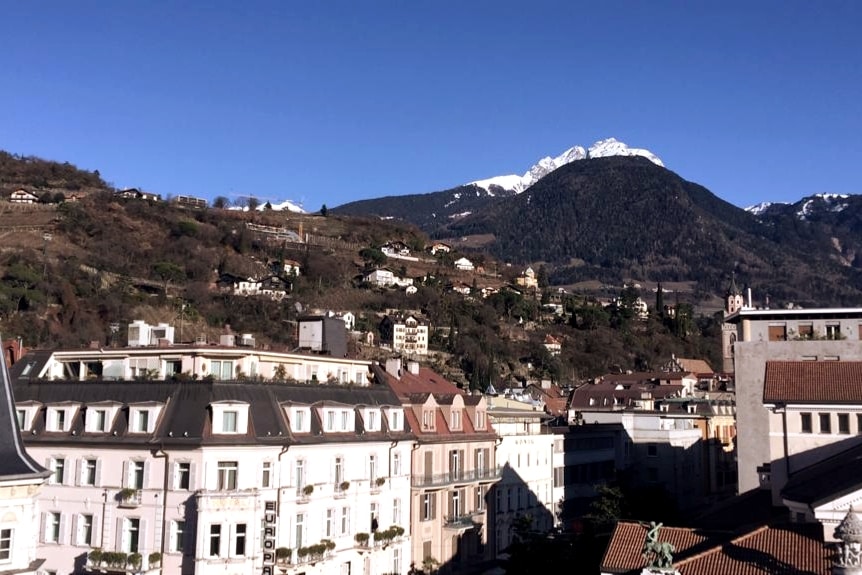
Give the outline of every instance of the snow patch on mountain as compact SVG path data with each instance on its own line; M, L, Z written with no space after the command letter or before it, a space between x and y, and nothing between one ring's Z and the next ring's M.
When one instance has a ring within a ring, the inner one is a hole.
M303 214L309 213L299 204L290 200L285 200L277 203L270 203L270 207L272 211L286 211ZM249 211L248 206L232 206L228 209L238 211ZM256 207L256 211L263 211L267 209L265 201Z
M817 209L818 204L825 204L822 209L832 212L839 212L848 207L848 203L844 202L849 196L845 194L817 194L803 201L801 208L796 213L797 217L804 220L812 214L813 210Z
M657 165L664 167L663 162L654 154L646 149L630 148L624 143L613 138L598 141L587 149L581 146L575 146L568 149L558 156L542 158L523 175L503 175L468 183L484 189L490 195L494 195L492 186L498 186L503 189L521 193L547 174L566 164L584 159L615 156L643 156Z
M744 210L752 214L752 215L759 216L766 212L767 209L775 203L772 202L763 202L744 208Z

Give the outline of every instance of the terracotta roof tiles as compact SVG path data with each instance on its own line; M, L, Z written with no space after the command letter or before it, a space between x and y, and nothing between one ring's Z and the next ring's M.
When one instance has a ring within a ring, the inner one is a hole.
M764 387L764 402L769 403L862 403L862 362L838 361L768 361L766 365Z

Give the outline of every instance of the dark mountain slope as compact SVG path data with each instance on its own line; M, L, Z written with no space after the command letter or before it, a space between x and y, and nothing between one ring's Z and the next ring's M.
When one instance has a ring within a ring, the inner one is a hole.
M490 195L485 189L472 185L466 185L443 191L421 194L412 194L355 201L332 209L332 213L348 215L371 215L386 219L391 218L412 223L429 233L437 232L467 213L479 213L503 197L511 196L515 193L494 187L494 195Z
M515 262L547 261L558 266L551 279L562 282L599 278L613 281L631 277L661 281L696 280L705 291L720 292L730 271L736 269L747 281L781 300L819 304L859 302L859 279L825 258L804 251L791 242L777 242L752 215L720 199L701 186L686 181L667 170L641 158L613 157L574 162L555 171L518 196L501 200L480 213L451 224L452 235L493 234L496 238L490 249L497 256Z

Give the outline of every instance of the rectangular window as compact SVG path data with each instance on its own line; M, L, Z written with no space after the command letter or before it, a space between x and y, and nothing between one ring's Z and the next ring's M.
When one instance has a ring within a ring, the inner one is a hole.
M369 476L372 483L376 480L377 474L377 460L376 455L369 455Z
M658 455L658 447L655 443L651 443L647 445L647 456L650 457L657 457Z
M813 433L812 420L812 413L800 413L801 431L803 433Z
M334 461L334 484L337 486L341 484L344 480L343 457L337 456Z
M175 480L177 489L182 490L190 490L190 486L191 462L177 462L176 472L177 474Z
M305 410L294 410L294 418L295 422L294 431L300 432L305 430L306 425L305 424Z
M768 325L768 335L769 341L785 341L787 338L786 333L786 329L787 329L785 324L778 324L774 325Z
M55 431L66 431L66 411L61 409L56 411L56 420Z
M149 422L150 414L148 410L142 410L138 412L137 421L136 432L149 432Z
M862 413L858 413L856 416L857 424L857 434L862 434Z
M820 433L825 434L831 433L831 419L830 414L826 413L820 413L819 416L819 429Z
M810 324L798 324L798 334L801 339L812 339L814 333L813 330L813 325L809 323Z
M60 527L61 515L57 512L52 512L47 514L46 519L46 524L45 541L51 543L59 543L60 535Z
M305 485L304 460L299 459L295 461L294 467L294 471L296 486L297 494L301 494L302 490Z
M211 367L210 372L213 378L217 380L229 380L233 379L234 375L233 361L211 361Z
M476 430L485 430L485 411L476 411Z
M63 484L64 479L65 465L65 459L59 458L53 458L51 462L51 471L52 473L50 482L53 484Z
M78 527L78 539L77 543L80 545L92 545L93 527L93 515L87 514L83 514L79 516Z
M349 507L343 507L341 514L341 520L340 531L341 535L345 535L350 533L350 512Z
M373 411L367 412L368 416L367 427L369 431L377 430L378 426L377 425L377 412Z
M271 477L272 463L268 461L264 461L262 465L262 473L261 484L263 488L271 487L271 483L272 479Z
M841 434L850 434L850 429L849 414L845 413L840 413L842 414L838 414L838 432Z
M221 552L221 525L217 524L210 525L209 546L209 556L214 557L220 556Z
M393 550L393 573L401 573L401 553L399 548L395 547Z
M107 425L107 411L102 409L94 410L93 414L94 418L92 430L98 432L102 432L106 431Z
M95 486L96 482L97 459L87 459L83 460L82 479L82 484L88 486Z
M826 339L833 340L840 339L840 324L833 323L825 325L825 335Z
M127 518L124 522L124 535L123 539L124 545L124 552L129 553L137 553L139 550L140 524L140 518Z
M241 557L246 555L246 535L247 533L246 524L237 524L235 528L234 547L234 556Z
M226 490L233 490L237 489L237 483L238 463L235 461L220 461L218 464L218 482L217 489L221 491Z
M335 537L335 509L326 509L325 528L325 537Z
M304 526L305 514L296 514L295 525L294 539L295 549L298 549L303 546L304 538Z
M328 410L326 413L326 431L334 431L335 425L335 412L332 410Z
M227 433L236 433L237 431L238 411L224 411L222 419L222 432Z
M25 424L26 418L26 410L20 409L16 411L17 418L19 430L25 430L26 428Z
M393 430L401 430L402 428L401 415L401 411L395 410L390 412L390 424L391 422L390 428Z
M461 414L460 410L453 410L452 415L452 430L461 430Z
M482 486L477 486L475 489L475 493L474 510L485 510L485 488Z
M184 549L184 544L186 524L185 521L174 521L172 524L172 535L170 549L174 552L182 552Z
M7 561L11 559L12 537L12 528L6 528L4 529L0 529L0 561Z
M401 523L402 514L401 509L401 500L397 498L393 500L393 516L392 520L393 524L398 525Z
M144 485L144 469L145 463L142 461L132 461L129 468L130 470L129 482L128 486L134 489L143 489Z
M341 430L346 432L349 428L349 412L347 411L342 411L341 414Z
M400 453L396 452L393 453L392 468L392 476L401 476L401 458Z
M423 521L431 520L435 518L436 510L436 493L424 493L422 497L422 513L421 517Z

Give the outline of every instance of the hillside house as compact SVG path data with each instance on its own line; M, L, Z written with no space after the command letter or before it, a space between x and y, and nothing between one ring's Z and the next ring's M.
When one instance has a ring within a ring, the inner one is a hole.
M381 246L380 251L387 256L410 256L410 249L404 242L398 241L392 241Z
M281 269L284 276L292 276L299 277L301 274L301 263L297 261L289 259L286 259L282 261Z
M561 354L561 341L552 335L551 334L547 334L543 343L544 348L547 350L550 355L556 357Z
M398 314L396 315L386 315L379 324L380 340L380 345L388 347L397 352L419 355L428 355L429 325L424 319L416 315L410 314L406 315Z
M390 287L392 286L405 287L409 285L413 285L413 278L402 278L396 275L390 270L386 268L380 268L372 271L364 276L364 281L372 285L379 287Z
M434 242L429 248L432 255L442 254L446 254L451 253L452 249L450 245L442 242Z
M36 195L23 189L18 189L20 190L13 191L10 196L10 202L14 203L25 204L31 204L36 203L40 200Z
M535 272L531 267L527 267L525 271L519 276L515 280L517 285L529 289L534 289L538 288L538 280Z
M132 199L154 201L161 201L161 196L157 194L143 191L137 188L127 188L116 192L115 191L115 196L122 199Z
M454 262L454 267L461 271L474 271L475 268L473 263L469 259L462 257Z

